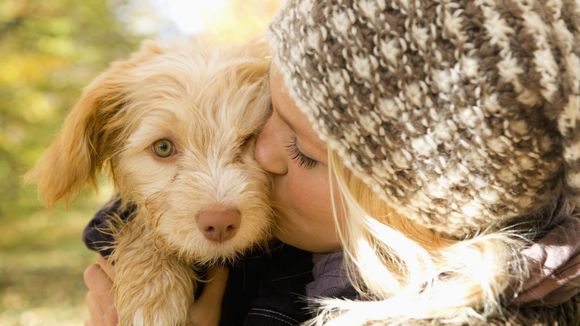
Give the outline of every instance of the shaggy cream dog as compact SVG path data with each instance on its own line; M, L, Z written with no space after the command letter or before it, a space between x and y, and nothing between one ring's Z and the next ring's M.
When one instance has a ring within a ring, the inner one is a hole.
M164 48L149 42L128 60L115 63L87 87L81 98L65 121L63 129L27 178L38 183L39 195L49 207L59 200L70 201L86 183L95 184L96 174L102 169L107 171L125 205L135 206L135 212L130 222L118 224L114 229L116 243L112 259L115 265L115 299L121 325L186 325L196 282L200 280L191 266L214 263L234 258L237 254L268 237L271 223L271 212L268 204L269 180L253 158L253 146L257 132L267 118L269 105L267 76L269 64L265 45L256 43L227 50L208 49L198 42Z

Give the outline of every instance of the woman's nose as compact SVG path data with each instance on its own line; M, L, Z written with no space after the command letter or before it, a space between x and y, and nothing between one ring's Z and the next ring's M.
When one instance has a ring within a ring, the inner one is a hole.
M287 170L287 165L284 145L280 129L276 127L276 124L272 117L270 117L259 135L256 142L254 156L257 161L263 169L270 173L281 175L286 174Z

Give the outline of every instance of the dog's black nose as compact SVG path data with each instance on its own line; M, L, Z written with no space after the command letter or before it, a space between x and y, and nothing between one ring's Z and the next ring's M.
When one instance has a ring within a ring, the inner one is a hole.
M222 209L214 209L201 211L198 216L197 220L197 224L200 230L208 240L216 242L224 242L234 237L238 230L241 222L240 212L236 209L232 208L226 208Z

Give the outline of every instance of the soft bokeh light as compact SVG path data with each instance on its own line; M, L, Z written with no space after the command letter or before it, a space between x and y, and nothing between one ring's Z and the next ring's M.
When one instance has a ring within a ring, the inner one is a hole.
M198 0L109 0L112 8L120 20L124 21L133 33L146 37L160 40L173 39L188 36L196 36L209 37L218 43L224 44L242 41L263 34L271 18L279 8L280 0L214 0L210 1Z
M165 16L174 23L180 33L187 35L195 35L207 29L212 24L212 18L224 11L230 0L214 0L210 1L202 0L151 0L154 5L159 11L160 15Z

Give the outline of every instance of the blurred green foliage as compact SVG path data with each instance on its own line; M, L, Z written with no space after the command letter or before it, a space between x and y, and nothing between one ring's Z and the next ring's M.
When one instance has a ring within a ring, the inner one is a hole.
M39 0L3 0L0 4L0 66L0 217L7 218L22 213L23 209L36 209L36 198L31 198L30 193L20 191L21 176L34 162L53 137L68 112L78 97L81 89L113 60L124 56L134 48L138 40L124 32L123 26L118 23L107 2L100 0L75 1L68 0L43 1Z
M112 61L123 57L136 48L140 41L138 37L128 34L128 29L118 21L113 10L115 3L102 0L0 0L0 314L0 325L55 325L80 324L86 315L84 304L85 287L82 283L82 270L93 260L93 255L83 247L80 239L83 227L96 209L106 200L106 194L97 195L93 192L85 192L70 209L57 208L49 211L40 206L33 186L23 185L21 177L35 162L59 129L65 116L79 96L82 88Z

